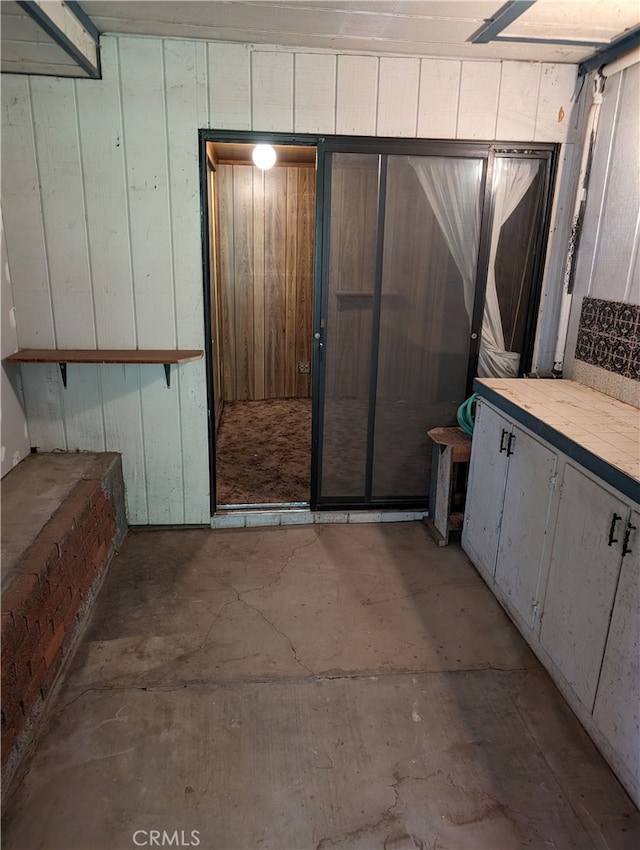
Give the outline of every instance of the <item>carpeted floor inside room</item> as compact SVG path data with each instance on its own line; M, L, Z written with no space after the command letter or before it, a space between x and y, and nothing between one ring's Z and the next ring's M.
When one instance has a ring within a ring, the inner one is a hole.
M258 504L308 502L310 496L311 401L305 398L225 402L217 437L216 458L217 505Z

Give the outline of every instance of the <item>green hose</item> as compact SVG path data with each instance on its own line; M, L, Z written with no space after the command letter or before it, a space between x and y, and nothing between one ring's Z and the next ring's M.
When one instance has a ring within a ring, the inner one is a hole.
M472 435L474 427L474 410L473 410L477 397L477 393L473 393L470 397L461 404L457 411L457 420L460 427L464 432L470 436Z

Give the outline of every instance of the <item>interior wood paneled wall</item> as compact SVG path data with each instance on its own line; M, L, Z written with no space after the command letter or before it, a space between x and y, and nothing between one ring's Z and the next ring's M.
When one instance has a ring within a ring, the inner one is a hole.
M315 168L280 166L266 171L247 165L219 165L217 171L219 210L221 289L223 325L223 397L225 401L296 397L310 397L312 375L298 372L298 363L311 361L315 217Z
M110 35L101 36L102 80L86 80L2 74L2 207L20 347L63 348L204 348L201 212L198 134L200 128L437 138L561 142L564 146L546 277L551 295L560 288L571 202L570 180L576 139L576 110L573 98L577 69L575 65L353 55L240 44ZM65 390L56 365L25 364L22 373L31 443L45 449L122 451L129 521L133 524L200 523L209 521L207 390L204 360L173 369L170 389L165 386L163 370L153 366L71 365ZM550 312L548 339L553 339L557 298L542 297Z

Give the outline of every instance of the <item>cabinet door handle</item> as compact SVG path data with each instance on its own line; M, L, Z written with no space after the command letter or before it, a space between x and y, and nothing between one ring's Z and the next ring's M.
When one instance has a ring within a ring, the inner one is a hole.
M636 530L636 526L635 526L628 522L623 541L622 554L622 558L633 551L628 547L630 536L632 530Z
M512 450L512 445L515 440L515 434L510 432L509 436L506 453L507 457L510 457L514 453Z
M618 520L623 518L615 513L614 513L612 518L610 527L609 531L608 544L609 547L618 542L618 539L614 537L616 526Z
M500 453L501 453L507 450L507 446L505 444L505 437L507 437L509 433L506 429L502 429L501 433L500 444Z

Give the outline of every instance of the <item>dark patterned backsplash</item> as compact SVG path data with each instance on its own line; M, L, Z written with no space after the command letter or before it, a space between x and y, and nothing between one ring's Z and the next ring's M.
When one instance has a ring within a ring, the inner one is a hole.
M575 355L577 359L629 378L640 380L640 306L585 297L582 304Z

